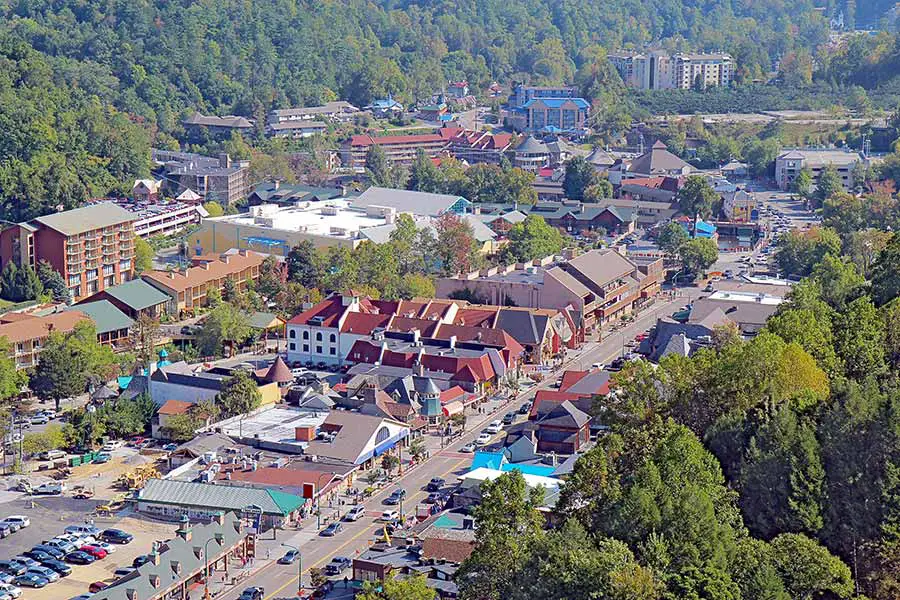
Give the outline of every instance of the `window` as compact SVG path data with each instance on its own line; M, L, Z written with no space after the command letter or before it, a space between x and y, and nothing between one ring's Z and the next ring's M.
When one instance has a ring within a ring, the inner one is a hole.
M23 352L24 350L24 344L20 342L21 343L17 343L17 351L19 352Z
M86 272L86 277L88 281L96 280L98 276L98 270L96 269L91 269Z
M292 341L289 345L289 349L292 351L295 351L296 347L295 343L293 342Z
M330 341L331 343L335 343L336 341L336 336L333 332L330 336Z
M316 346L316 352L317 354L321 354L323 353L323 349L322 346Z
M114 275L115 271L115 266L113 265L104 265L103 268L103 275L105 276Z
M289 332L289 336L291 339L295 339L296 337L296 330L292 329Z
M336 355L336 348L332 347L331 346L329 354L333 356Z
M309 352L309 345L307 344L303 344L303 352L305 353Z
M321 342L323 339L322 333L321 332L317 332L316 335L316 341Z
M304 340L308 340L309 338L309 331L304 330L303 332L303 336L302 336Z

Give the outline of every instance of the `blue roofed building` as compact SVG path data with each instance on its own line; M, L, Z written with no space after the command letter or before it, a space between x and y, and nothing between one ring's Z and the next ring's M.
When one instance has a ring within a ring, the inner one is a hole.
M574 88L547 89L539 88L527 88L524 92L514 94L507 117L507 123L511 128L531 133L558 134L578 134L586 131L590 105L588 101L574 95Z

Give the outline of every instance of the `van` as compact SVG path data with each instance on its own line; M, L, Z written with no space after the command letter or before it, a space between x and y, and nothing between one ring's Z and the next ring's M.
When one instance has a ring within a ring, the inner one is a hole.
M61 459L66 457L66 453L64 451L56 449L45 451L39 454L39 460L54 460Z
M95 526L87 525L73 525L65 528L64 533L79 536L96 536L100 534L101 530Z

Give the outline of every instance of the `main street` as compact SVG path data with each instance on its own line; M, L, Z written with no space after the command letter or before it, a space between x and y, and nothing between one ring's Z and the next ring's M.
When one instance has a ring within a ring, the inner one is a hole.
M383 500L400 486L408 492L403 504L403 512L412 517L416 505L428 495L423 489L432 477L444 477L452 486L457 476L465 473L473 455L460 453L459 448L473 440L487 423L526 403L530 403L538 390L552 388L559 373L568 369L589 369L595 363L607 363L622 353L626 343L653 325L657 318L673 312L699 295L699 288L681 288L674 298L662 297L653 305L640 313L635 320L614 332L606 333L600 342L588 342L581 350L570 351L560 368L511 402L490 401L486 406L492 410L486 414L473 414L468 416L467 433L442 450L439 446L440 437L425 437L431 454L427 460L406 472L366 501L367 515L356 522L343 522L344 530L335 537L318 537L315 519L307 519L301 530L279 531L275 540L270 532L264 535L253 574L218 597L228 600L236 600L243 589L253 586L263 586L266 600L296 597L298 590L298 565L279 565L276 561L288 548L287 544L301 548L305 584L309 586L308 569L324 567L334 555L352 557L368 548L381 533L378 518L383 510L401 507L384 505ZM349 505L330 508L323 506L322 515L332 518L338 513L345 513ZM499 441L505 434L499 433L491 442ZM365 487L360 480L355 487Z

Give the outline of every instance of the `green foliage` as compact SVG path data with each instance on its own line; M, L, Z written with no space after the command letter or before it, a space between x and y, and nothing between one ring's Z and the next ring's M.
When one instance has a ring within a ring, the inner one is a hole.
M705 220L711 216L714 202L719 198L706 177L698 175L692 175L687 177L683 185L678 191L676 197L680 212L692 218L697 215Z
M167 417L165 425L161 431L165 438L177 443L181 443L192 440L196 435L196 430L203 425L201 420L193 414L187 413Z
M316 286L319 275L319 269L316 252L316 248L312 242L308 240L304 240L293 247L290 251L287 258L288 280L301 284L306 288Z
M24 454L33 455L46 451L65 447L66 443L66 437L64 436L62 427L54 424L46 426L45 431L25 434L22 441L22 450Z
M613 187L609 180L601 177L594 183L584 190L584 196L583 200L586 202L596 202L613 197Z
M777 243L776 261L780 269L787 275L805 276L810 274L817 264L828 254L836 256L840 254L841 242L837 234L831 229L815 227L804 231L790 231L780 236Z
M382 582L365 582L360 593L355 596L361 600L434 600L436 594L435 590L427 585L426 578L421 574L403 579L388 578Z
M599 175L592 165L583 157L576 157L569 160L565 166L565 177L563 183L563 189L568 199L582 201L585 197L585 191L592 186L599 183L601 179Z
M222 390L216 397L216 403L225 418L247 413L259 407L262 400L261 394L256 383L249 374L243 371L239 371L226 382Z
M773 558L787 590L793 598L810 599L829 593L838 598L850 598L854 593L850 569L838 558L829 553L826 549L811 539L801 534L785 533L772 540Z
M673 256L677 256L682 246L690 239L688 233L682 225L674 221L666 224L659 233L657 241L660 249Z
M547 224L541 215L529 215L523 221L512 226L506 235L510 243L503 249L503 260L508 263L527 261L552 255L561 251L565 242L562 235L558 229Z
M224 302L210 311L197 335L196 342L201 354L208 356L216 356L221 355L224 345L239 345L246 341L251 335L251 329L246 315L230 303Z
M45 291L49 292L52 296L53 300L57 302L67 302L70 298L70 293L61 274L54 269L46 260L42 260L38 263L37 274L39 279Z
M223 216L225 212L224 209L220 203L216 201L208 201L203 203L203 208L209 213L209 217L219 217Z
M872 294L875 301L878 305L883 305L900 296L900 236L894 234L884 249L878 256L874 264L872 275Z
M816 189L813 197L821 206L828 199L843 191L843 187L841 179L836 169L833 165L829 164L823 168L816 184Z
M405 171L402 166L392 164L381 146L373 144L369 149L366 155L365 162L366 173L373 185L377 186L393 188L400 187L404 187L407 176Z
M695 277L698 277L718 259L718 248L714 240L707 238L695 238L687 241L680 245L678 251L681 258L684 270Z
M139 236L135 236L134 245L134 269L136 275L153 268L153 264L154 250L148 242Z
M277 260L272 254L265 258L260 266L260 273L257 288L258 292L268 299L272 300L285 290L288 272L284 265Z
M883 373L886 368L885 360L883 324L869 296L863 296L849 303L845 311L837 316L835 326L835 348L838 355L844 362L846 375L861 381L869 376L877 376Z
M811 187L813 182L811 173L809 169L803 168L797 175L791 183L790 190L802 198L806 198L810 195Z
M16 303L25 301L34 300L43 292L43 285L34 270L27 264L18 268L13 261L9 261L4 268L0 277L0 283L2 283L2 298Z

